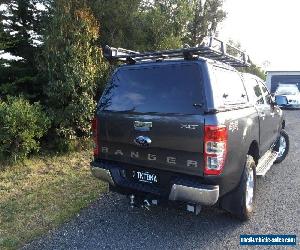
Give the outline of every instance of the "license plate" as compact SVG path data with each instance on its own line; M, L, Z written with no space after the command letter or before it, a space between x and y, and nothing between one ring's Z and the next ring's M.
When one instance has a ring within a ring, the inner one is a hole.
M156 174L144 171L139 171L133 170L132 173L132 178L137 181L142 182L154 184L158 184L158 176Z

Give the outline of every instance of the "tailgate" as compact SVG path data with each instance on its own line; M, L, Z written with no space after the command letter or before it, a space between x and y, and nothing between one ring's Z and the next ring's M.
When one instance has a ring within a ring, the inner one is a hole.
M202 116L198 115L157 115L153 116L123 114L110 112L103 112L98 115L99 132L100 158L110 160L116 161L148 168L161 169L195 175L203 175L203 127L204 121ZM140 143L139 139L146 139L152 141L146 145Z

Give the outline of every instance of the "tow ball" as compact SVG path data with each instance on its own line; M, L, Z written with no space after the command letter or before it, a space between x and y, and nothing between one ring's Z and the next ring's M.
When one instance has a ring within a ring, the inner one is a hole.
M144 198L140 197L136 197L136 196L132 194L133 195L129 195L129 203L131 208L138 207L144 208L148 210L150 210L151 206L156 205L158 205L158 200L153 199L151 200Z
M129 197L130 201L130 207L133 208L134 208L135 204L135 196L134 195L130 195Z

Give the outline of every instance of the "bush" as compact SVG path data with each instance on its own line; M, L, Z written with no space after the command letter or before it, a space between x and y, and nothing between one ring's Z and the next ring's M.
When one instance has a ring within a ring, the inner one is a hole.
M30 152L39 150L39 140L47 131L50 125L50 120L43 111L41 105L37 103L32 105L25 99L18 97L8 97L6 101L0 101L0 161L13 160L17 160L25 158Z
M99 25L88 6L88 0L57 0L53 2L53 14L50 21L45 42L44 51L45 62L42 66L45 73L48 77L48 82L45 93L47 98L47 103L53 123L53 128L56 129L56 135L61 138L66 140L67 145L70 141L80 137L87 137L90 133L90 122L94 115L96 104L94 99L99 81L102 75L102 63L101 50L97 45Z

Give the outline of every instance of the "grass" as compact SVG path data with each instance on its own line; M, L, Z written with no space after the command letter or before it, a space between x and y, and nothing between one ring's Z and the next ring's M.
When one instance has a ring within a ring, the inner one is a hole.
M42 156L33 158L0 171L0 249L15 249L67 221L78 213L82 209L98 198L100 193L107 191L107 185L92 177L89 169L90 153L86 151L83 151L61 156Z

